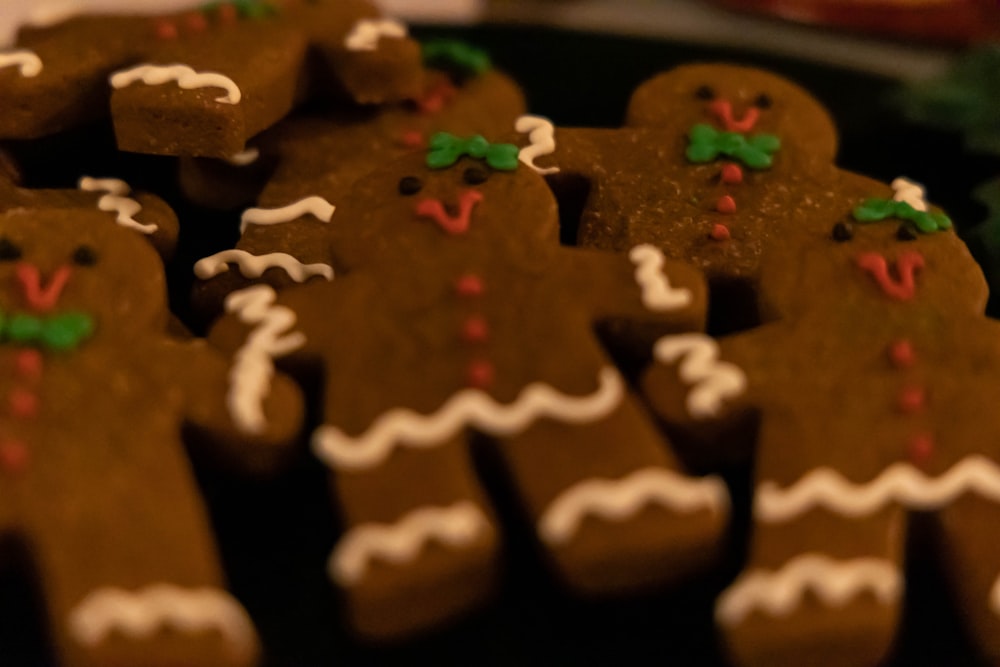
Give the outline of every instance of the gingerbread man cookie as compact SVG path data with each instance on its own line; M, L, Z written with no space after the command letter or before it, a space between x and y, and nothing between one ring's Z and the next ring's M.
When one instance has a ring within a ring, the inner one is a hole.
M294 314L306 342L289 356L289 368L317 362L323 368L322 421L311 437L315 454L329 467L345 529L329 560L330 576L345 590L351 623L364 634L382 636L408 632L452 616L481 601L491 587L498 551L498 525L471 465L468 448L473 432L494 441L545 553L563 579L580 592L618 591L678 578L708 565L719 548L728 510L727 489L719 479L687 476L636 402L595 335L596 324L615 319L644 322L659 331L697 329L703 324L705 289L699 274L685 265L668 261L652 246L636 246L627 256L559 246L556 205L543 179L518 163L516 146L436 134L428 152L407 155L359 180L331 218L327 260L337 277L275 292L264 284L252 288ZM216 326L212 337L240 336L241 327L230 317Z
M200 340L179 341L165 332L168 315L162 265L147 239L108 220L107 213L66 208L19 209L0 212L0 365L4 369L0 405L0 513L8 535L29 549L44 597L52 638L61 666L97 666L178 664L209 667L256 665L259 646L253 626L241 604L226 591L209 524L181 438L182 428L199 445L213 444L214 456L256 468L270 467L284 457L303 417L299 392L287 378L275 376L268 351L269 332L261 314L244 309L239 314L253 324L249 339L238 342L232 361Z
M971 637L994 661L1000 658L1000 552L990 530L1000 512L1000 450L993 442L995 427L981 417L991 412L1000 358L1000 326L983 315L988 292L981 272L942 214L928 207L912 182L896 183L897 199L870 198L855 208L856 223L767 256L761 283L762 303L779 321L716 342L704 337L666 337L657 343L657 364L643 383L650 399L666 420L691 428L704 423L757 424L751 550L744 571L719 598L715 615L735 663L743 665L808 664L866 666L881 664L897 632L905 599L908 515L919 514L928 520L930 536Z
M712 290L713 314L737 321L720 325L723 329L756 323L754 304L762 256L771 245L794 246L804 230L828 230L835 221L846 219L855 201L878 187L870 180L835 167L836 130L825 108L802 88L779 76L753 68L716 64L685 65L654 77L634 90L623 129L554 128L542 119L523 119L517 131L524 132L524 161L544 173L559 193L583 181L587 193L578 232L579 245L622 251L638 243L652 243L671 258L688 261L706 272Z
M294 118L279 125L255 142L263 161L275 164L255 206L243 212L239 239L235 248L206 259L196 267L198 279L193 299L200 312L211 317L219 313L223 296L236 289L261 281L280 288L311 278L316 272L291 270L292 265L314 267L325 262L332 212L358 178L396 157L425 148L433 133L445 129L455 134L491 136L505 132L524 111L524 97L512 79L489 67L484 53L465 44L434 42L425 45L428 63L458 72L433 71L425 96L420 101L374 109L355 109ZM238 175L255 167L226 167L227 178L207 178L209 169L220 176L219 165L209 166L205 160L182 162L182 181L197 180L192 186L210 189L206 196L237 190L243 179ZM450 61L435 52L449 45ZM231 264L230 269L220 273L220 269Z
M0 120L0 138L32 138L47 135L111 114L120 149L144 153L228 157L243 151L246 140L285 116L309 92L343 90L359 103L374 103L409 98L418 92L422 76L417 43L408 39L403 25L382 18L369 0L242 0L209 4L200 10L156 17L121 15L80 15L50 27L23 29L14 48L0 51L0 96L5 112Z

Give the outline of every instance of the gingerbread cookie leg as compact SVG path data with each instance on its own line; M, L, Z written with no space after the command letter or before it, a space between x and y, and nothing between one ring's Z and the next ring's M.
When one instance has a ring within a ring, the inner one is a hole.
M953 575L950 584L954 589L962 617L968 619L968 626L978 646L995 662L1000 660L1000 550L992 537L1000 511L1000 506L996 502L968 492L938 513L942 532L941 543L945 554L944 565L947 572Z
M247 667L256 664L259 647L253 624L241 604L226 590L211 541L207 517L195 499L197 492L182 453L160 459L154 471L129 478L114 476L113 494L71 484L60 488L64 493L78 492L63 505L73 511L33 515L30 542L37 549L41 579L52 624L52 634L65 667L97 667L181 664L191 667Z
M567 419L541 419L502 446L513 477L542 542L563 577L573 587L591 593L637 588L651 582L675 580L709 562L722 547L721 533L728 518L728 492L719 478L696 479L685 474L627 391L618 373L606 367L601 373L598 389L586 397L565 398L562 412Z
M332 480L344 516L345 530L329 559L329 576L343 588L352 623L361 634L375 637L405 634L450 618L483 600L493 589L498 542L494 520L474 476L465 437L461 434L427 448L398 448L384 456L352 456L337 448L325 448L321 442L332 442L320 430L315 441L319 455L336 470ZM375 434L366 441L373 443L379 436ZM379 450L359 448L361 452Z

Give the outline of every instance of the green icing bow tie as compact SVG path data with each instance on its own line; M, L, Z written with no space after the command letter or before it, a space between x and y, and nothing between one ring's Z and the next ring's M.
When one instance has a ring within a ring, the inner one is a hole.
M479 134L468 139L463 139L445 132L439 132L432 136L429 143L430 150L427 155L426 162L427 166L433 169L445 168L454 165L461 156L466 155L476 158L484 158L489 166L495 169L508 171L515 170L518 165L518 148L513 144L491 144Z
M686 152L687 159L695 163L706 163L715 159L721 154L738 160L751 169L764 169L772 166L772 155L780 148L781 142L777 136L768 134L759 134L748 139L739 133L717 130L707 124L697 124L689 132L689 145Z
M92 318L88 315L80 313L66 313L43 318L25 314L6 315L0 312L0 341L10 341L17 344L59 350L71 350L93 333L94 325Z
M487 52L459 40L443 39L435 39L422 45L422 56L425 64L439 69L454 70L461 74L468 75L479 75L491 69L491 61Z
M226 0L226 2L211 2L203 5L199 8L205 12L211 12L218 11L223 4L227 4L232 5L240 17L256 19L266 18L278 14L278 7L270 0Z
M908 203L891 199L870 198L854 209L853 216L859 222L874 222L893 217L913 222L919 232L926 233L931 233L951 228L952 222L948 216L942 213L922 211L917 210Z

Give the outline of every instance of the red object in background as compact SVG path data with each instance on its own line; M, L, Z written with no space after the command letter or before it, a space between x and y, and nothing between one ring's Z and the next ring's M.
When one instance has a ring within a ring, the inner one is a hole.
M784 19L805 23L833 26L897 37L917 37L943 42L966 43L1000 37L1000 0L715 0L720 4L735 10L768 13Z

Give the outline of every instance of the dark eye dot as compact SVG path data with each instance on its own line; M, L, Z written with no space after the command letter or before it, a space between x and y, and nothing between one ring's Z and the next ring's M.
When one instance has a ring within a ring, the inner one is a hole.
M849 223L839 222L832 227L832 238L838 242L845 242L851 240L854 235L853 227Z
M401 179L398 184L398 190L400 194L407 196L420 192L423 187L423 183L419 178L412 176L408 176Z
M695 97L702 100L711 100L715 98L715 93L711 86L703 85L698 87L695 91Z
M484 169L480 167L470 167L463 172L463 179L467 184L476 185L483 183L489 178L489 173Z
M72 257L74 263L83 266L91 266L96 264L98 258L96 253L90 246L82 245L75 250Z
M22 255L21 249L6 237L0 237L0 261L10 261L19 259Z
M762 93L755 99L754 104L757 107L761 109L769 109L772 105L772 100L769 95Z
M909 223L902 223L897 229L896 234L896 238L901 241L915 241L918 237L917 230Z

